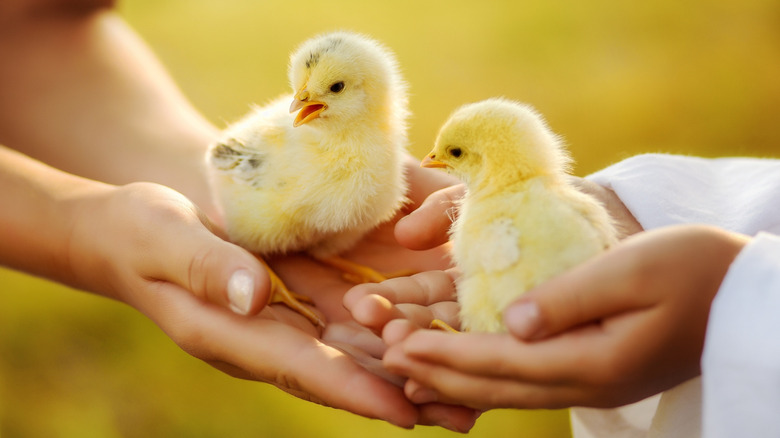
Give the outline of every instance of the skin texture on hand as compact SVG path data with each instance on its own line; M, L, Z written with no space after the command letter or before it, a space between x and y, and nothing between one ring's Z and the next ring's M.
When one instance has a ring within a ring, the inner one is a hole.
M640 400L700 374L700 361L710 304L731 262L748 240L743 236L704 226L678 226L642 233L626 240L607 252L540 286L527 294L504 313L510 334L465 333L456 335L428 330L420 330L407 320L394 321L384 327L383 338L391 345L384 358L388 370L410 377L405 393L414 401L456 403L480 409L507 407L520 408L556 408L574 406L613 407Z

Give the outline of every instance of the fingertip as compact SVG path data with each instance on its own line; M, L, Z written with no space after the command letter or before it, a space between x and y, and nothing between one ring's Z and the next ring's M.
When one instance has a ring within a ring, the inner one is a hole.
M351 308L351 312L354 319L362 325L371 328L377 332L381 332L385 325L390 321L404 316L388 299L382 296L374 294L369 294L358 300Z
M453 208L463 195L465 188L461 185L444 188L429 195L418 208L401 218L396 224L394 232L397 241L402 245L413 250L424 250L433 248L447 242L449 237L448 233L453 220Z
M373 293L374 289L377 285L376 283L364 283L353 286L345 293L342 299L342 303L347 310L352 311L357 304L365 297Z
M421 414L421 423L428 425L437 425L458 433L468 433L474 426L482 412L467 407L440 403L431 403L420 406Z
M439 400L439 396L436 391L423 385L412 379L408 379L404 386L404 393L409 400L416 404L423 404L435 402Z
M227 286L227 292L230 309L234 312L241 315L247 315L251 311L256 293L255 280L251 272L246 269L242 268L235 271L229 278Z
M267 303L270 289L269 277L262 265L253 255L241 247L220 239L209 232L204 239L194 241L192 247L182 249L181 260L178 276L174 281L201 299L229 310L240 315L249 315L258 313Z
M394 345L402 342L411 334L420 329L420 328L409 321L404 319L395 319L387 323L382 331L382 340L388 345Z
M406 334L402 344L404 353L413 358L423 358L430 357L431 351L447 346L450 346L453 341L457 342L462 336L468 336L468 333L456 333L435 329L419 329Z
M406 248L413 250L423 250L430 249L438 245L434 242L429 235L427 224L424 220L424 215L419 212L420 208L399 219L394 228L394 236L397 242Z
M510 333L520 339L525 340L531 340L538 339L544 335L543 331L544 329L540 310L538 305L535 301L522 300L511 305L504 311L504 321L507 328Z
M405 355L402 348L398 345L390 345L385 352L382 358L382 363L385 369L394 374L404 376L407 368L407 364L408 360Z
M227 299L227 307L235 313L243 316L254 315L260 312L268 302L271 291L270 278L265 268L253 255L246 253L235 259L233 267L227 269L229 275L223 289Z

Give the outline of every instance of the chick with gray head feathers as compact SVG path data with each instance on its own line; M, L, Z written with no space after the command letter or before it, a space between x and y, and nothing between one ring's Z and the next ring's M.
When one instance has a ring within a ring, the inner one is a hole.
M255 109L244 118L225 129L221 140L210 148L207 158L213 191L225 218L226 232L231 240L261 257L297 252L304 252L327 264L344 270L352 281L381 281L386 277L372 269L355 264L339 256L380 224L392 219L405 202L406 185L403 168L408 112L407 88L393 54L379 43L362 35L348 32L333 32L315 37L305 42L291 54L288 75L293 92ZM291 293L269 268L272 279L272 302L281 302L297 310L316 324L323 325L322 319L301 302L302 296Z

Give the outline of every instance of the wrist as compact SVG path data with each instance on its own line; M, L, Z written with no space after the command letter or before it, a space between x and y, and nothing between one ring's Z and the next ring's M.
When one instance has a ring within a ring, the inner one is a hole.
M9 149L0 147L0 200L4 205L13 207L0 210L0 260L0 264L35 275L44 277L76 287L80 286L72 265L79 262L70 255L69 248L73 242L74 228L78 223L77 207L83 198L93 196L95 192L105 191L109 186L59 171Z
M115 224L116 220L108 215L105 206L117 187L97 182L90 182L77 191L73 192L68 198L63 200L60 206L63 216L69 218L67 225L67 239L61 259L67 261L64 271L68 277L62 280L73 287L114 298L119 298L114 294L109 280L112 276L113 269L108 262L113 259L106 252L106 243L112 240L112 236L105 234L104 227L108 224Z

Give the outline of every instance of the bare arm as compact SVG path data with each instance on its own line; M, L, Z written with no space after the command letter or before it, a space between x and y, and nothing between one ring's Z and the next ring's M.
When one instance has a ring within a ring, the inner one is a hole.
M1 11L0 50L4 58L0 67L0 143L67 172L115 184L123 184L134 181L150 181L163 184L182 192L211 215L214 213L202 166L204 150L217 134L217 129L193 109L142 42L113 12L100 7L109 2L85 1L16 1L3 4Z
M306 319L284 307L266 306L268 295L267 274L253 255L219 238L200 208L217 220L202 162L206 147L218 132L192 108L142 42L115 14L104 8L111 2L83 0L1 0L0 5L0 145L0 180L0 263L124 301L155 321L183 350L232 375L271 383L298 397L409 427L416 423L439 424L465 432L475 423L473 410L434 404L419 408L407 401L401 389L363 367L359 360L345 353L348 349L364 356L352 335L324 339ZM278 259L276 266L297 291L316 291L317 306L332 323L345 318L341 302L348 285L337 275L302 257ZM410 262L410 253L376 234L362 241L358 250L370 257L387 250L386 258ZM252 295L250 318L227 311L230 283ZM436 178L417 169L410 172L421 199L437 187ZM418 258L419 266L428 270L442 259L439 254ZM242 281L230 282L240 272Z

